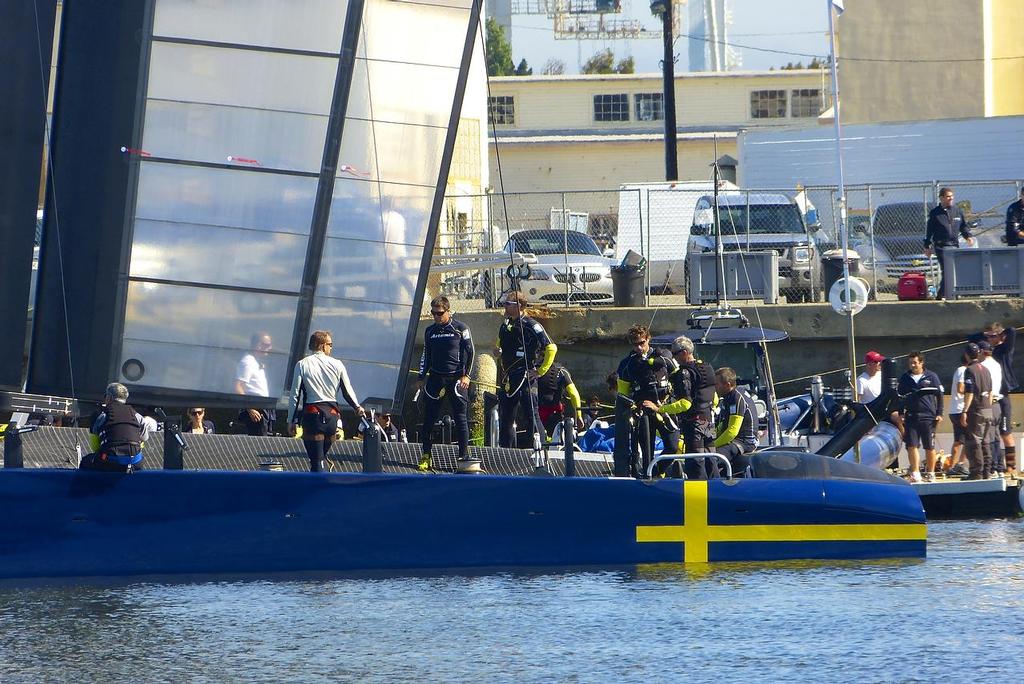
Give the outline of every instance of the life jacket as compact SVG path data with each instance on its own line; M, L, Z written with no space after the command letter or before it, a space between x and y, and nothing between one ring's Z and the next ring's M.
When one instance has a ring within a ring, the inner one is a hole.
M698 359L691 362L681 364L679 372L689 373L690 379L690 399L692 403L690 409L680 415L681 419L692 420L702 417L709 420L716 390L714 369L708 364Z
M551 405L560 403L562 393L561 378L564 367L555 362L546 374L542 376L537 380L538 394L538 403L541 405Z
M113 402L103 409L106 419L99 430L100 447L98 451L100 460L115 462L123 465L136 464L142 461L142 427L136 416L136 411L132 406L118 402Z
M627 361L628 379L631 384L631 397L634 401L651 400L662 400L670 395L670 386L669 375L676 370L677 364L668 351L660 349L651 349L647 355L631 354Z

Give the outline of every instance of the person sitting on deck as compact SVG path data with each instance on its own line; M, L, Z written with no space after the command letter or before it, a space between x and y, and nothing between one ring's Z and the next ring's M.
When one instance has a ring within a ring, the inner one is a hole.
M128 396L128 389L120 383L112 383L107 386L101 410L94 416L90 430L90 442L93 452L85 456L80 463L80 469L116 472L129 472L140 464L143 459L142 450L149 433L155 426L154 421L136 412L134 408L126 403Z
M715 374L717 392L720 398L718 420L716 424L716 437L713 445L716 451L728 459L732 467L734 476L742 476L749 463L749 455L757 446L757 421L753 401L747 393L737 387L735 370L727 367L718 368Z

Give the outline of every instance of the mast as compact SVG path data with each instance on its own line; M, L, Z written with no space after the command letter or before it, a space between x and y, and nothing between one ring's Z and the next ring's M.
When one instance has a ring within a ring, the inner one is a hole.
M827 0L829 27L830 67L836 152L838 191L837 197L840 222L840 233L842 242L843 276L845 286L844 307L848 322L848 358L852 393L854 402L859 400L856 379L856 358L854 328L854 313L851 300L848 248L847 210L841 142L841 129L837 58L835 35L835 18L844 11L843 0ZM855 462L860 463L859 443L854 443Z

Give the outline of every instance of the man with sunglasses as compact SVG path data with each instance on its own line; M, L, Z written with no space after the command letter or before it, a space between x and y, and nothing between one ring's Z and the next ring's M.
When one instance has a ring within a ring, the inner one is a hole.
M431 470L431 451L433 444L433 428L441 410L442 401L447 398L451 414L455 424L459 448L459 472L480 472L480 463L470 459L468 449L469 431L467 417L468 393L475 352L470 329L463 323L453 318L450 311L450 302L446 297L440 296L432 299L430 310L434 321L425 331L423 352L419 372L419 388L425 397L422 452L418 467L422 473Z

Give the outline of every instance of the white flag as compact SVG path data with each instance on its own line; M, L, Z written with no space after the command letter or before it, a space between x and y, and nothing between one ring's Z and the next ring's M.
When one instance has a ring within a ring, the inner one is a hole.
M841 15L844 10L844 0L831 0L831 4L835 11L837 16Z

